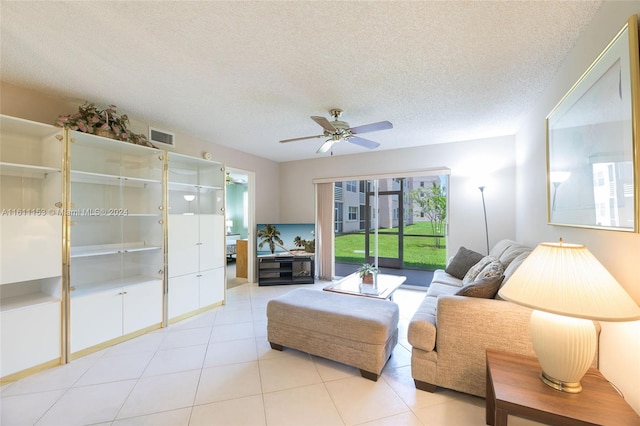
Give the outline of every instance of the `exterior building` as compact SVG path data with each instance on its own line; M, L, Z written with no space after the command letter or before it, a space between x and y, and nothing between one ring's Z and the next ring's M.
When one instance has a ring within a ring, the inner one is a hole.
M379 191L378 208L379 214L378 221L380 229L387 229L399 226L400 211L403 212L403 226L430 220L420 211L418 204L411 198L410 193L421 187L430 188L434 183L440 187L441 181L440 176L425 176L423 177L412 177L397 179L379 179L378 193ZM336 234L350 233L364 231L366 227L365 221L366 217L367 202L366 197L368 193L373 193L374 189L371 181L344 181L335 183L334 187L335 223L334 230ZM404 203L400 210L400 202ZM394 194L398 196L384 196Z

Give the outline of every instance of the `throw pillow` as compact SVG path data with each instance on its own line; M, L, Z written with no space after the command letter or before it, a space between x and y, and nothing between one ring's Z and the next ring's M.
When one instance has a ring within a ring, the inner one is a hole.
M514 259L505 270L504 273L505 278L501 287L512 276L515 271L522 263L527 258L530 252L528 251L521 254ZM499 293L495 294L495 299L503 300Z
M485 256L479 261L469 269L463 278L463 285L466 285L474 281L479 273L490 263L497 260L495 257L489 256Z
M445 270L445 272L459 279L463 279L468 270L483 258L483 255L474 251L467 249L462 245Z
M498 277L502 276L504 271L504 267L500 260L494 260L485 266L478 274L475 278L475 280L485 278Z
M487 277L479 279L464 287L454 294L454 295L490 299L495 297L502 282L504 277L502 275L495 277Z

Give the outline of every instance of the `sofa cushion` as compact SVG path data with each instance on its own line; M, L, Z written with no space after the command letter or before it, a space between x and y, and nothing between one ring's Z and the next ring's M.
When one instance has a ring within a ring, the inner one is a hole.
M484 256L481 254L462 246L450 262L445 269L445 272L457 278L462 279L472 266L478 263Z
M512 276L515 271L522 263L526 259L530 253L530 251L525 251L519 255L511 262L507 268L505 268L504 275L504 279L500 287L501 288L508 280ZM496 294L494 299L503 300L498 293Z
M455 277L451 275L440 269L435 271L433 278L428 288L426 296L429 297L429 296L434 297L442 294L446 294L450 295L455 293L457 291L462 287L462 280Z
M500 258L505 251L511 246L518 243L512 240L507 239L503 239L494 245L489 254L489 256L492 256L496 258Z
M465 275L462 281L462 284L465 285L473 282L484 268L491 263L497 260L497 258L490 256L486 256L482 258L482 259L469 269L469 270Z
M479 279L465 286L454 294L461 296L473 297L490 299L494 297L498 291L503 280L504 276L500 274L500 276L487 277Z
M459 279L447 273L443 269L439 269L434 271L431 283L439 283L448 285L456 287L462 287L462 279Z
M504 268L508 267L514 259L523 253L529 253L533 250L531 248L520 244L513 244L505 250L499 258L500 262L503 264Z
M440 295L451 295L455 293L462 288L462 285L454 286L441 283L434 283L432 282L429 287L427 291L426 297L430 297L434 298Z

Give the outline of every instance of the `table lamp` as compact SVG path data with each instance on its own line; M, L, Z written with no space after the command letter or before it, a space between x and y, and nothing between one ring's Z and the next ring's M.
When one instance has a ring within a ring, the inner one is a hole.
M582 389L580 381L594 360L597 343L597 333L592 320L611 321L628 321L640 319L640 308L605 268L583 245L565 244L561 239L559 243L540 243L518 268L498 293L504 299L534 309L530 321L530 331L534 350L542 368L541 380L556 390L578 394Z

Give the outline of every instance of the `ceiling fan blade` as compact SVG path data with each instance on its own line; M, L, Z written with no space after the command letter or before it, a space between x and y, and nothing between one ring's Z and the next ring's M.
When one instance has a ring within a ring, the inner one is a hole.
M311 119L321 126L327 131L331 133L335 133L337 129L324 117L316 116L311 116Z
M351 128L350 130L352 134L358 134L376 131L389 129L393 128L393 124L388 121L380 121L382 122L373 123L366 125L359 126Z
M281 139L280 143L285 143L303 140L312 139L322 137L325 135L314 135L316 136L312 136L297 138L282 140Z
M366 139L355 136L351 136L347 141L355 144L369 149L374 149L381 145L380 144L376 142Z
M331 148L338 140L329 139L315 152L318 153L324 153L330 150Z

